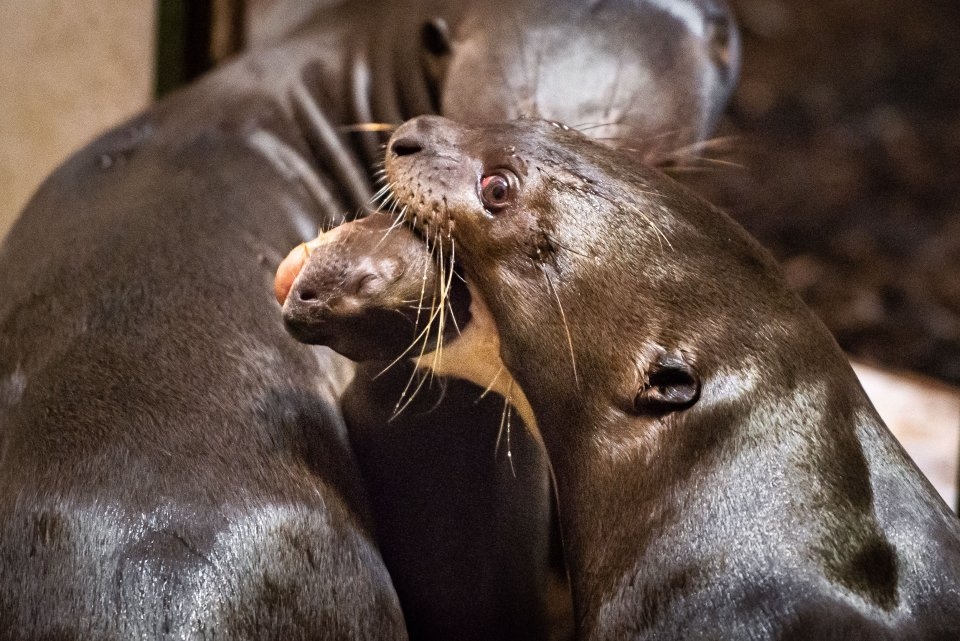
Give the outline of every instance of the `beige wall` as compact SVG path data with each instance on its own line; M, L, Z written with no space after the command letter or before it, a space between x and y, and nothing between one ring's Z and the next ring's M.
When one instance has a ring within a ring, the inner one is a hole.
M41 180L74 151L103 130L141 109L151 97L154 38L155 0L0 0L0 237L5 233Z

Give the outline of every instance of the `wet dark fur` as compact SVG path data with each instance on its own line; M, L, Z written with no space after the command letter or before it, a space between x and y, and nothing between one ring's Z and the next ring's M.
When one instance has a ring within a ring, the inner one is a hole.
M483 389L466 382L439 383L405 411L397 412L411 396L409 364L376 379L392 358L362 365L344 403L345 416L369 494L385 560L393 575L411 634L418 638L490 639L496 637L534 638L545 633L538 595L545 580L547 547L533 544L547 539L549 498L544 458L516 422L512 440L495 447L503 416L501 401L491 397L474 406ZM461 121L498 120L525 113L566 119L611 144L637 148L649 159L708 134L738 74L737 34L723 3L696 2L704 19L702 36L685 33L676 19L645 3L532 3L522 9L512 3L474 3L474 21L492 26L467 32L456 29L457 3L440 3L436 9L450 27L454 55L425 56L426 75L440 79L445 92L435 107ZM409 328L409 307L378 317L342 317L345 333L328 324L321 337L314 334L324 314L302 317L294 330L301 339L335 345L357 359L379 359L419 333ZM323 299L332 294L342 297L341 286L311 260L304 278ZM450 484L446 457L477 475L475 483ZM585 50L596 52L598 69L579 77ZM599 71L604 55L617 66L613 74ZM478 76L499 79L476 92ZM392 247L376 246L374 256L390 256ZM340 259L348 264L360 254L352 249ZM377 301L359 297L366 310L375 309ZM516 449L512 470L503 453ZM547 30L524 31L533 24L554 26ZM567 38L573 23L582 40ZM400 97L418 85L402 83ZM650 74L634 76L634 63ZM521 16L521 10L538 16L534 22ZM347 269L345 284L360 272ZM564 67L565 61L576 59L576 70ZM425 562L426 549L437 562ZM418 37L403 26L407 38Z
M495 638L537 639L547 627L546 610L548 488L545 462L540 448L519 424L507 437L503 436L504 400L493 394L486 396L465 381L436 379L415 373L409 361L437 346L441 314L446 316L445 341L457 337L457 324L469 320L463 288L444 298L443 291L455 276L445 275L423 250L423 240L384 213L376 213L328 231L302 267L287 296L282 315L288 330L301 342L327 345L359 362L355 381L343 396L343 408L365 480L379 490L371 495L372 508L396 534L380 538L384 555L398 564L421 569L419 574L394 575L399 593L430 599L434 603L413 603L406 609L411 632L429 627L450 638L490 639ZM422 575L444 578L446 607L440 610L419 584ZM477 586L501 584L512 581L516 592L539 597L521 602L504 590L477 590ZM499 619L483 615L492 611L503 613ZM422 612L434 612L432 620L424 620ZM506 545L491 551L491 541ZM456 603L471 603L471 608L453 607Z
M521 577L515 582L496 577L467 593L448 569L434 579L422 572L423 543L443 537L403 530L367 508L410 498L360 472L374 468L352 452L415 477L420 469L376 446L383 417L352 430L350 446L336 398L353 368L335 356L296 345L282 329L268 287L277 261L288 248L367 205L372 192L365 162L379 155L376 135L338 133L338 124L387 121L436 110L465 119L495 119L521 112L620 124L610 134L625 138L643 128L646 101L631 73L591 73L612 88L600 104L569 93L567 74L547 73L573 17L599 16L602 31L611 21L675 43L687 56L661 60L681 98L678 110L691 118L671 144L699 138L715 119L735 78L736 64L716 64L713 40L690 44L670 18L621 20L630 3L571 9L566 3L511 3L507 12L470 3L369 2L335 6L286 44L246 56L87 146L54 173L32 200L0 249L0 617L0 639L182 638L405 638L399 604L423 609L407 613L420 639L446 632L467 639L485 618L499 623L524 604L536 611L540 595L527 590L527 569L507 538L543 527L538 504L514 525L471 525L462 548L460 511L443 522L449 568L473 562L479 549L490 566ZM630 43L597 41L623 60L661 53L634 36ZM422 31L439 16L450 29L449 47L422 48ZM484 58L481 72L459 53L481 52L499 37L510 45L507 58ZM510 78L511 86L484 85L496 102L475 104L475 82L484 75ZM437 431L473 421L459 406L432 425ZM522 37L530 23L542 19L562 28L531 39ZM388 540L386 566L372 532ZM484 439L475 460L494 460ZM402 591L399 601L384 567L389 567ZM439 441L425 429L423 451ZM388 401L371 391L368 408ZM703 88L703 103L690 95ZM726 20L723 6L711 12Z
M301 146L295 126L279 117L273 100L250 95L228 101L245 119L217 126L196 112L208 108L215 77L88 146L47 180L9 236L1 253L0 353L6 387L2 405L0 639L159 638L165 636L297 639L406 638L399 604L374 541L356 465L336 399L348 371L346 363L330 355L313 354L290 341L272 313L269 256L297 238L285 208L316 209L306 191L267 166L243 141L244 128L265 127Z
M420 118L395 132L386 167L399 202L415 206L411 219L432 241L454 246L468 283L489 307L501 340L500 356L530 402L555 474L579 639L949 639L960 635L960 525L879 419L831 335L788 288L772 258L732 220L625 153L604 148L561 126L532 120L482 128L464 128L439 118ZM520 180L508 205L498 210L485 209L478 198L476 177L504 168L512 170Z

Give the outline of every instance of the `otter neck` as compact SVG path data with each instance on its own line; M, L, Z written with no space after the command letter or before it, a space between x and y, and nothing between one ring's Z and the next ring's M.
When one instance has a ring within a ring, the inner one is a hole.
M493 317L474 285L468 281L466 285L470 295L470 320L454 340L441 348L413 359L417 367L431 370L435 375L456 377L476 384L488 392L494 392L504 397L517 412L536 440L542 444L542 440L533 410L523 390L517 383L501 359L499 334Z
M663 587L674 577L683 576L690 554L696 555L702 571L685 595L720 584L723 572L736 571L736 558L728 558L728 551L744 547L753 559L781 541L792 541L782 554L798 554L819 563L824 575L840 570L858 550L856 542L882 538L873 513L866 465L857 435L855 414L868 406L862 397L853 398L841 390L820 390L831 410L824 416L811 416L811 391L800 386L794 389L752 390L777 401L754 411L755 395L720 395L685 413L676 413L644 426L646 433L629 433L634 426L577 417L551 416L547 407L532 399L545 433L545 444L555 477L565 549L577 611L578 639L622 638L625 632L603 628L611 622L631 617L604 616L624 603L651 603L650 609L669 607L669 590ZM742 541L766 540L753 551ZM830 543L842 540L850 547L837 549ZM810 528L809 522L825 524L820 530ZM796 534L799 530L810 533L804 541ZM564 424L562 437L551 431Z

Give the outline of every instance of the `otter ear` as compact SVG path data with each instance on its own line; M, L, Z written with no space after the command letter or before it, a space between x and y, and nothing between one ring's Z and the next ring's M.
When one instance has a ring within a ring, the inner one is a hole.
M634 400L634 410L641 414L662 414L687 408L694 404L700 398L701 382L699 375L689 362L684 354L678 350L662 352L650 366Z
M440 57L445 56L451 53L452 49L450 30L446 21L443 18L437 17L424 23L421 29L421 38L422 44L425 50L434 56Z

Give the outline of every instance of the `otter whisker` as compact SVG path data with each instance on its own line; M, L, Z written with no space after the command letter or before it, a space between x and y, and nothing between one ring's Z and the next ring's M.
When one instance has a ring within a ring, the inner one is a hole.
M511 427L512 405L511 401L513 385L513 381L511 380L504 398L504 402L500 425L495 445L495 454L499 452L501 438L505 430L506 438L507 458L513 477L516 478L516 474L513 463L512 456L511 433Z
M492 390L494 386L504 370L504 366L502 364L498 369L496 373L493 378L488 385L479 396L478 400L481 400L487 396Z
M654 232L657 237L660 250L663 251L664 242L671 250L675 249L667 236L651 218L639 209L633 209L650 227ZM615 207L618 211L622 211L622 206L612 198L608 197L593 188L589 193L596 197L606 201ZM658 196L657 192L651 191L637 190L637 192L645 195Z
M385 161L382 160L378 162L373 164L371 170L371 174L374 178L375 182L382 185L386 178L386 166Z
M661 252L663 251L663 243L666 243L672 252L674 250L673 246L666 234L659 228L649 216L638 210L638 214L650 225L657 237Z
M610 136L612 137L595 138L596 140L609 141L621 141L628 142L632 141L641 146L645 145L650 146L650 143L666 139L683 134L689 131L689 128L676 128L674 129L667 129L655 134L646 136L642 138L621 136L621 137ZM642 150L640 149L632 149L624 147L618 147L618 149L636 152L645 151L649 151L649 149ZM619 126L619 123L613 123Z
M413 350L422 339L426 339L430 331L432 324L432 317L428 321L427 326L416 336L408 347L398 356L381 370L377 375L378 376L383 374L399 362ZM428 338L421 350L420 354L416 357L418 361L425 353L425 347L428 342ZM421 304L415 308L418 311L428 309ZM431 313L436 312L435 306L431 304Z
M291 89L290 97L298 113L303 119L307 141L331 159L330 166L338 184L342 185L354 204L368 202L370 194L366 179L361 169L332 124L304 85L299 83Z
M670 155L687 155L696 154L705 150L713 150L719 148L726 149L728 144L732 146L739 140L739 136L719 136L712 138L695 142L675 149L670 152Z
M375 193L371 199L371 204L377 204L377 200L378 201L382 199L387 199L391 197L391 185L388 183L380 187Z
M394 215L394 219L391 224L391 225L385 233L385 235L391 233L405 224L405 217L407 208L405 204L399 213L399 215Z
M444 399L448 388L449 379L442 377L437 380L440 386L440 392L435 402L428 408L423 411L422 414L429 414L438 408Z
M429 340L428 336L433 322L433 316L436 310L433 300L435 300L435 295L429 308L431 312L426 325L415 337L407 348L397 357L386 366L377 376L380 376L396 364L412 351L423 338L424 344L417 359L422 358L426 344ZM419 300L416 307L417 313L415 320L415 328L420 326L421 311L425 311L427 308L424 304L426 291L427 275L430 263L428 261L424 266L420 296ZM432 255L428 240L423 239L427 246L427 251Z
M456 263L455 256L455 249L456 245L452 238L451 239L450 266L450 276L447 282L446 287L445 300L450 313L450 318L453 323L458 335L463 334L457 320L452 301L449 295L452 284L452 279L456 272L455 267Z
M571 362L575 383L579 388L579 379L571 332L566 317L559 295L553 284L545 267L540 263L534 263L540 268L541 272L544 276L549 291L556 301L566 335Z
M422 345L419 353L416 358L416 366L401 395L395 408L394 416L396 416L408 407L422 387L426 380L433 377L433 369L422 376L420 382L412 392L406 402L403 402L409 391L415 377L420 367L430 341L430 331L437 316L443 309L442 305L437 305L435 292L431 302L431 313L428 321L427 326L421 334L423 338ZM434 243L434 247L431 251L428 241L428 250L432 258L433 253L440 245L439 240ZM414 346L420 337L419 337L413 342Z
M403 214L407 208L404 205L404 209L400 216L396 217L388 228L383 233L374 250L379 249L381 244L387 240L390 234L403 225L404 219Z
M391 123L371 122L365 122L363 123L356 123L348 125L341 125L337 126L337 130L343 133L383 132L393 132L399 125Z
M709 173L716 174L722 173L724 168L715 166L709 166L689 164L690 165L684 165L668 166L660 168L661 171L666 174L672 176L680 174L696 174L698 173L705 174Z
M420 298L417 310L417 314L415 320L415 326L419 326L421 316L420 311L423 307L423 303L425 295L428 278L428 274L430 263L426 262L424 265L421 281L421 287ZM405 204L397 221L403 221L406 210L406 206ZM429 240L424 239L428 254L432 254L429 247Z
M601 127L607 126L611 123L605 122L597 122L595 123L591 122L571 124L570 128L582 133L582 132Z
M394 420L408 408L415 398L417 393L421 390L427 378L427 374L416 367L411 371L411 375L395 406L392 414L388 419L388 423ZM414 380L419 377L419 381L408 397L407 394Z
M406 406L400 407L413 382L413 378L418 374L419 364L425 353L426 348L429 342L429 336L433 323L433 319L436 312L435 298L436 294L431 298L430 314L426 325L404 350L377 375L378 377L387 371L410 353L422 340L422 344L416 357L416 364L410 378L407 382L394 409L394 417L400 413ZM424 303L426 290L427 274L430 263L426 262L424 266L420 296L416 308L417 314L415 320L415 328L420 326L421 312L427 309ZM425 238L424 241L427 247L427 253L432 255L429 240Z
M443 258L443 249L442 244L439 240L435 243L438 253L438 265L440 272L440 299L438 307L439 318L438 319L438 344L434 352L433 362L431 368L432 373L442 361L442 340L445 327L445 304L447 297L447 289L449 282L447 275L445 273L445 264Z
M590 258L591 256L582 252L575 250L570 247L563 244L558 241L553 237L546 233L544 235L550 245L557 247L566 251L586 258Z
M569 125L570 128L582 133L598 128L609 127L617 127L624 129L628 132L634 132L640 130L640 127L623 124L623 114L615 118L608 117L601 121L597 122L583 122ZM623 139L641 140L637 137L633 136L629 138L625 137ZM611 139L618 139L616 138L608 138Z
M614 109L617 92L620 84L620 78L623 67L623 61L618 59L618 62L615 76L611 85L611 90L610 95L605 112L604 117L605 121L609 119Z
M688 167L695 167L699 164L706 165L713 165L710 169L719 168L734 168L740 170L745 170L748 168L744 165L736 162L712 158L700 157L689 157L690 164L686 165ZM681 167L668 167L664 169L672 169L679 168Z
M417 364L411 373L411 375L401 393L390 420L392 420L406 409L413 401L428 379L432 379L432 372L422 372L418 362L423 358L428 340L425 339L420 353L417 357ZM419 381L411 393L410 389L414 381L419 376Z
M401 206L400 200L394 198L391 202L389 210L388 215L395 217L397 222L403 222L407 209L407 205L403 205L398 216L397 212L397 208Z

